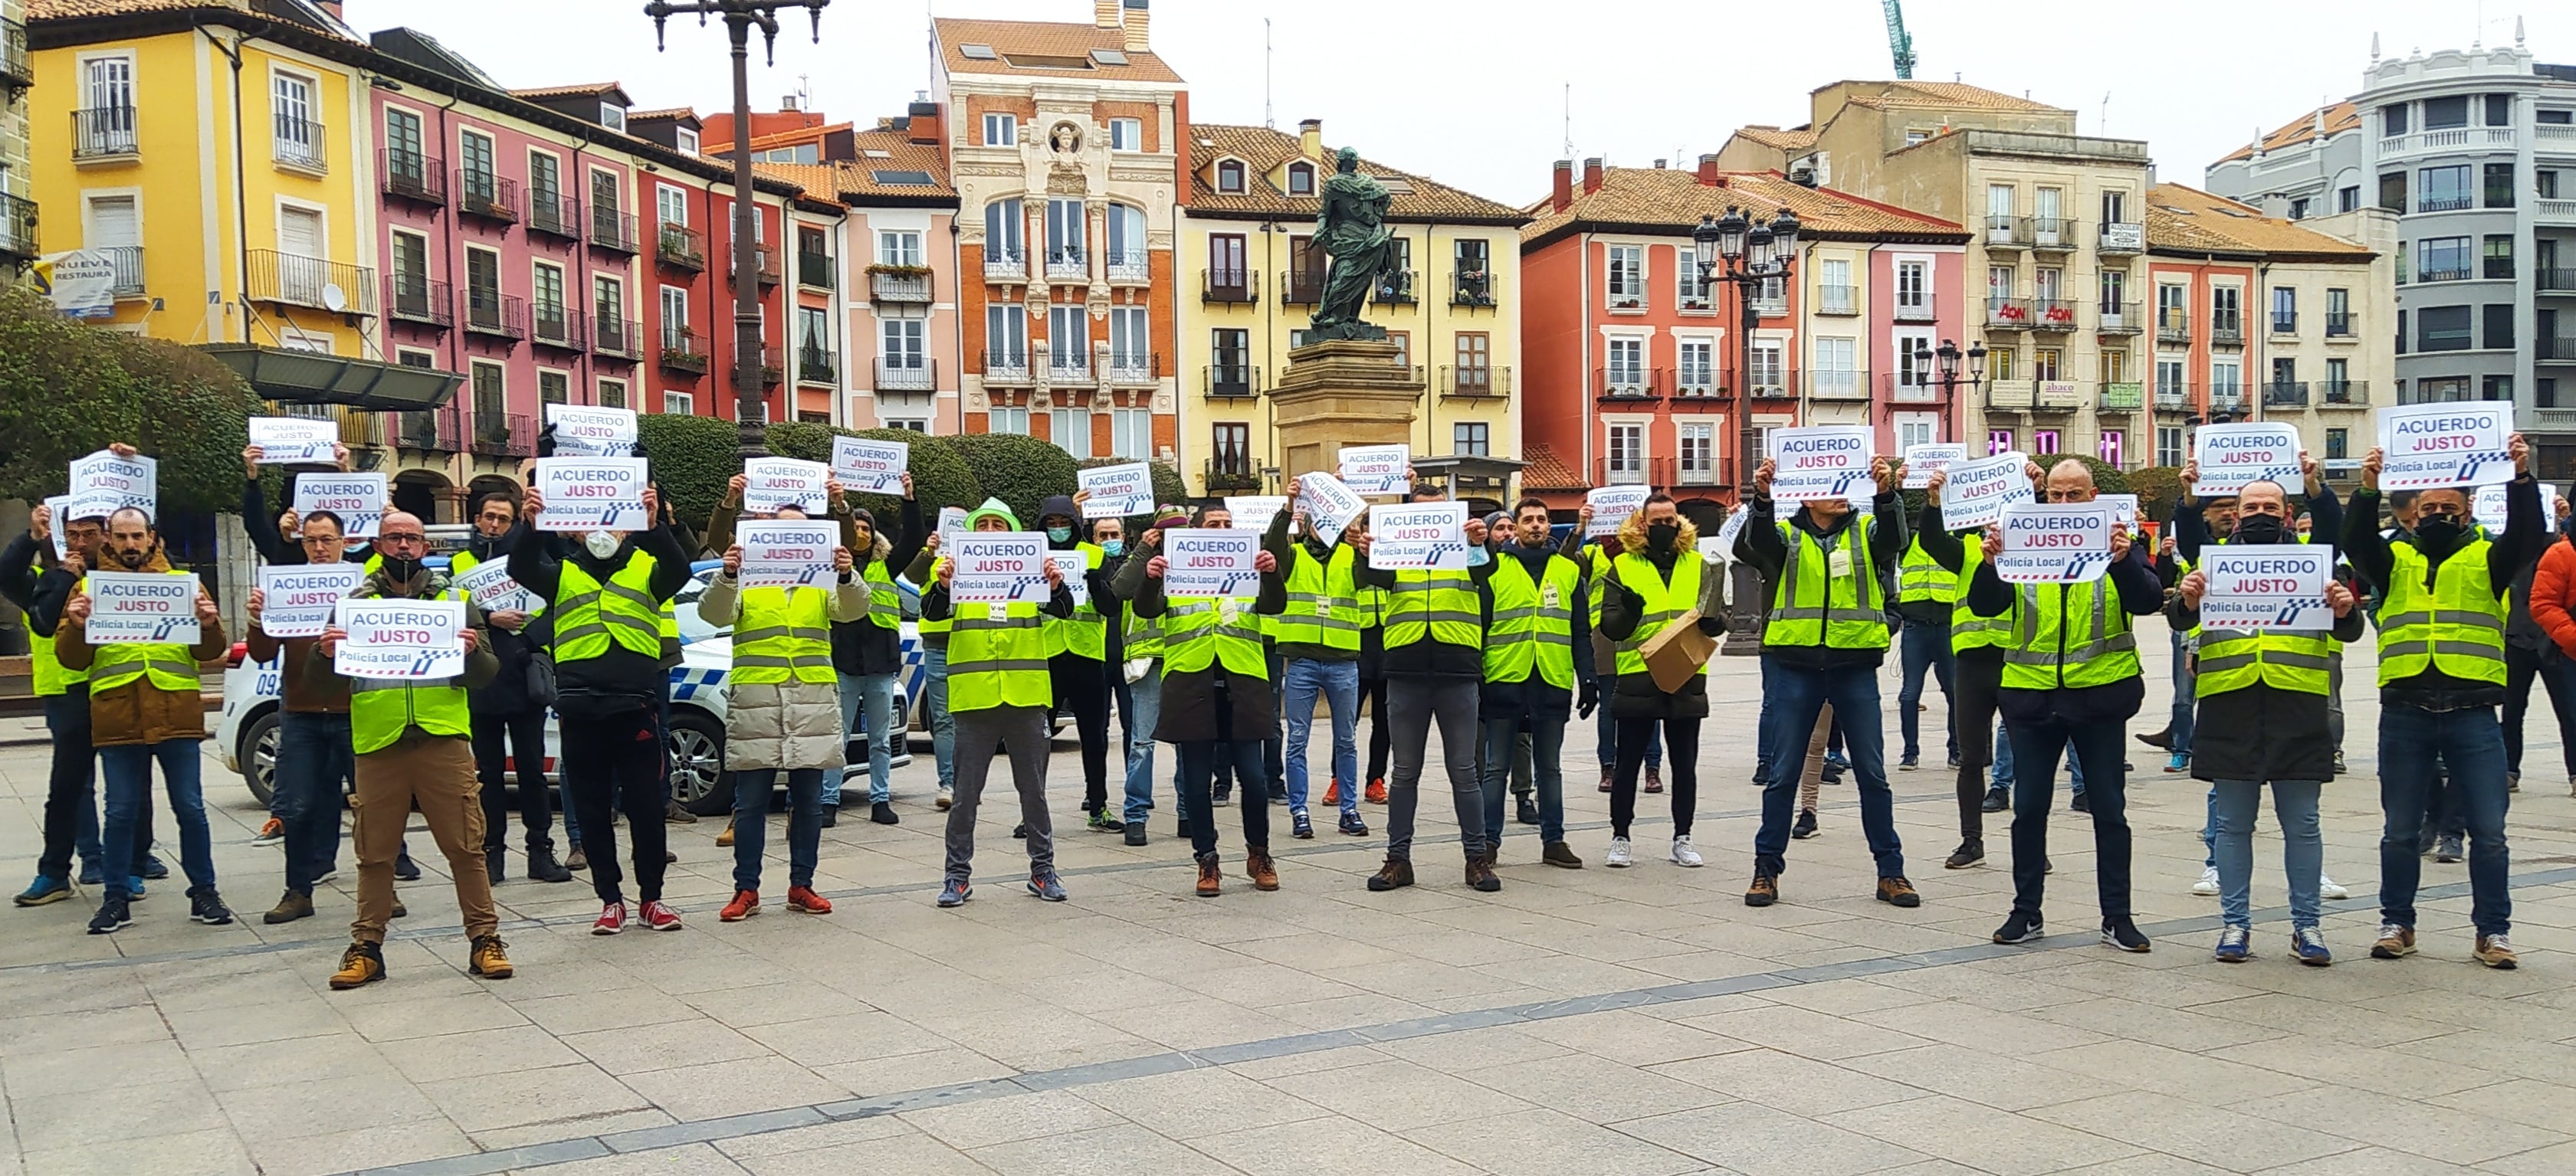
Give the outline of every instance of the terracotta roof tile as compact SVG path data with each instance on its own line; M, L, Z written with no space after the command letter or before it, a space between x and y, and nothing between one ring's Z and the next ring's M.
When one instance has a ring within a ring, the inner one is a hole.
M755 169L763 176L803 186L810 197L864 207L871 197L954 197L956 193L936 144L911 144L901 132L869 131L853 136L860 157L854 161L814 165L755 163ZM913 171L927 173L933 182L927 185L882 183L875 174L879 172ZM883 156L871 156L869 152L883 152Z
M1180 83L1183 79L1150 50L1127 50L1124 30L1087 24L958 19L934 19L934 33L948 73L1055 78L1079 77L1111 80ZM1092 51L1106 49L1124 54L1128 64L1110 65L1091 60ZM960 51L967 44L989 45L997 55L991 59L971 59ZM1031 58L1053 58L1069 63L1063 67L1029 64Z
M1855 104L1870 107L1944 107L2002 111L2068 113L2065 109L1972 85L1911 80L1860 83L1885 87L1880 94L1855 96L1850 100Z
M224 10L268 16L289 21L340 39L361 40L354 31L315 4L302 0L28 0L23 14L27 22L127 16L196 10Z
M1601 188L1591 193L1582 193L1578 176L1575 197L1566 212L1553 212L1545 200L1533 206L1538 218L1522 230L1524 243L1542 239L1576 222L1668 226L1675 232L1687 231L1704 215L1722 215L1731 206L1740 206L1752 215L1771 216L1784 206L1796 212L1804 234L1859 238L1893 235L1967 237L1958 224L1824 188L1807 188L1773 172L1725 172L1725 188L1701 183L1695 171L1666 169L1606 168Z
M1748 125L1738 129L1736 135L1763 145L1786 151L1803 151L1815 145L1819 133L1807 125L1786 130L1777 127L1764 125Z
M1541 441L1529 441L1523 446L1522 490L1528 491L1581 490L1590 488L1588 483L1565 464L1559 457L1551 444Z
M605 82L562 85L547 87L513 89L508 91L512 96L527 100L540 102L556 98L579 96L598 96L623 89L618 82Z
M1187 205L1192 211L1260 213L1311 219L1320 209L1319 196L1290 196L1269 180L1269 173L1302 156L1300 137L1265 127L1193 123L1192 159L1199 167ZM1518 222L1526 217L1521 210L1364 158L1359 162L1362 173L1384 180L1393 180L1388 218L1405 222L1458 217ZM1211 183L1217 160L1230 157L1247 163L1247 192L1219 193ZM1328 146L1313 161L1318 169L1318 184L1331 173L1339 148Z
M2290 254L2365 262L2375 254L2362 245L2303 227L2289 220L2263 216L2257 208L2179 184L2159 184L2148 192L2145 225L2149 249L2254 254Z
M641 111L630 110L627 117L630 123L640 120L687 119L698 119L692 106Z
M2314 141L2358 128L2362 122L2357 106L2348 99L2311 112L2265 135L2262 140L2262 148L2267 152ZM2255 149L2249 145L2222 158L2220 163L2252 159ZM2317 130L2320 114L2325 122L2324 135L2320 136Z

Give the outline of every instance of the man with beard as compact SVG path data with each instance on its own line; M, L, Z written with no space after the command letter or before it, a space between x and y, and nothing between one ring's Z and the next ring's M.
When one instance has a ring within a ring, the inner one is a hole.
M1508 539L1497 544L1497 568L1487 582L1488 635L1481 700L1484 758L1482 784L1489 865L1497 859L1504 828L1504 798L1520 739L1529 739L1544 863L1577 870L1583 863L1565 842L1561 751L1566 724L1578 708L1586 715L1599 702L1589 624L1589 595L1581 566L1558 550L1547 505L1535 497L1518 502Z

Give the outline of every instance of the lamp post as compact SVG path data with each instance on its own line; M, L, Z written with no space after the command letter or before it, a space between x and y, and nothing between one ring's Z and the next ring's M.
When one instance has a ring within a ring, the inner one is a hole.
M722 17L730 36L733 92L734 134L732 153L734 196L731 256L734 296L736 406L740 454L745 459L767 455L765 389L761 359L764 351L756 245L757 213L751 152L748 41L753 28L761 30L769 63L774 66L775 41L780 29L777 14L781 9L802 7L808 11L815 43L819 44L819 14L832 0L652 0L643 10L656 24L657 52L664 49L664 26L670 16L696 14L704 27L709 17Z
M1753 493L1753 473L1758 462L1757 435L1752 424L1751 338L1760 321L1756 297L1764 283L1777 278L1785 285L1793 268L1800 224L1793 211L1785 207L1767 221L1748 218L1739 208L1730 206L1723 217L1704 216L1693 234L1695 261L1703 285L1725 283L1734 287L1738 309L1737 374L1734 391L1738 504L1748 503ZM1762 620L1765 610L1760 576L1741 561L1734 563L1728 634L1721 651L1732 656L1760 653Z
M1945 401L1955 404L1956 390L1963 382L1958 378L1962 355L1969 361L1969 377L1964 383L1973 391L1981 385L1988 352L1981 342L1974 342L1963 354L1953 340L1944 339L1937 350L1919 347L1913 354L1917 372L1932 372L1932 382L1943 389Z

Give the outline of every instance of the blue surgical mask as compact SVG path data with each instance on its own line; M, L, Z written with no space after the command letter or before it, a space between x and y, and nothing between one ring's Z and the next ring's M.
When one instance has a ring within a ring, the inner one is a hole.
M1051 541L1060 543L1069 541L1072 537L1072 529L1068 527L1050 527L1045 531Z
M1102 541L1101 545L1106 555L1114 557L1123 555L1124 549L1123 538L1111 538Z

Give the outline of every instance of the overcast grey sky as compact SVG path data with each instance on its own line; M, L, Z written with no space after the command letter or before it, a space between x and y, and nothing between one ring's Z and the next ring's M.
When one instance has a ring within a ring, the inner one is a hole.
M1796 0L1783 4L1698 0L1153 0L1153 46L1190 82L1192 114L1199 121L1257 123L1264 117L1263 16L1272 18L1271 106L1280 127L1321 117L1333 142L1501 201L1523 203L1545 192L1550 162L1564 153L1566 85L1571 84L1573 154L1634 166L1716 150L1737 124L1805 122L1807 91L1836 79L1892 76L1881 5L1867 0ZM2168 0L2152 5L1906 0L1920 78L1968 82L2079 110L2081 132L2148 139L2162 179L2197 184L2207 163L2306 110L2357 91L2375 31L2388 55L2466 45L2482 32L2488 44L2511 44L2518 14L2541 61L2576 62L2576 4L2400 0ZM618 79L641 106L696 105L703 113L730 105L722 29L674 20L668 53L657 55L639 0L348 0L349 21L363 32L407 22L436 36L512 87ZM790 13L774 70L754 56L754 109L771 109L804 78L816 108L839 120L894 114L928 81L927 15L1088 22L1089 0L834 0L815 47L801 11Z

